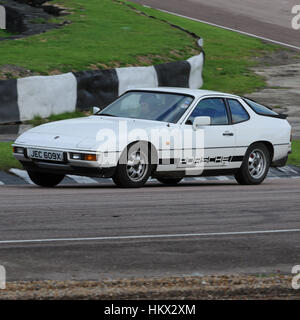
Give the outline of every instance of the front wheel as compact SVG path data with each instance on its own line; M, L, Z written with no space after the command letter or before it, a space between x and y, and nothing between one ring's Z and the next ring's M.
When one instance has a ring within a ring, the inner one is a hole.
M30 178L35 184L40 186L43 187L53 187L57 185L64 179L64 175L60 175L44 173L33 171L27 170L29 171L27 171Z
M152 166L150 162L151 157L150 152L148 146L142 143L137 143L127 148L127 152L123 152L123 153L120 159L114 175L112 179L116 185L120 187L131 188L136 188L144 186L148 179L152 171Z
M262 143L256 143L250 146L245 155L242 165L238 171L235 175L235 178L239 184L248 185L252 185L259 184L263 182L268 172L270 165L270 153L267 147Z

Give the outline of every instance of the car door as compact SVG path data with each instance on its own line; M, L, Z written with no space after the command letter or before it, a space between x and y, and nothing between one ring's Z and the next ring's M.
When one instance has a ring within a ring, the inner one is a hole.
M241 166L244 156L250 144L252 143L256 133L253 126L253 122L249 121L250 119L250 115L241 103L241 99L233 98L227 98L227 103L231 116L232 125L233 125L235 133L235 145L236 143L234 163L237 167Z
M211 119L211 125L201 127L204 137L203 141L204 147L204 152L202 152L204 169L230 169L232 166L232 160L235 154L235 134L233 126L231 124L229 112L224 98L220 97L207 97L200 100L195 107L187 117L183 125L183 130L190 130L194 136L198 133L194 130L192 124L195 117L204 116L209 116ZM195 143L194 147L198 154L201 154L202 145Z

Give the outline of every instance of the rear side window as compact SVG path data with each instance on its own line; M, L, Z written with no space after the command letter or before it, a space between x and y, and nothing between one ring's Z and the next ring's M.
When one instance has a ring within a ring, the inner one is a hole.
M242 105L237 100L233 99L227 99L229 107L231 112L232 118L232 123L234 124L246 121L250 118L249 115Z
M269 116L274 116L279 114L275 112L269 108L246 98L243 99L257 114Z

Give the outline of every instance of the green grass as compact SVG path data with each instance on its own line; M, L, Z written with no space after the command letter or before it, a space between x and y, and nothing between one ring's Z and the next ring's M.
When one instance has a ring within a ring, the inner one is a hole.
M20 168L22 167L20 163L13 157L12 149L11 144L12 146L12 142L1 142L0 145L0 170L7 170L11 168Z
M290 154L288 160L288 164L293 165L300 165L300 140L294 140L296 141L292 141L292 154Z
M13 35L13 34L6 31L7 30L0 29L0 38L3 37L8 37L12 35Z
M73 22L59 29L54 29L42 34L12 41L1 42L0 65L11 64L18 65L35 72L46 75L52 71L66 72L83 70L91 68L107 66L113 63L123 66L130 64L137 64L137 56L154 55L169 55L171 60L170 50L177 50L181 52L181 58L188 57L190 51L194 46L194 41L183 32L173 28L162 22L139 15L128 7L110 0L55 0L50 3L57 3L69 8L70 15L52 19L54 23L69 20Z
M88 112L74 111L76 112L68 112L57 115L52 115L47 118L42 118L39 116L33 117L35 118L29 121L28 122L28 123L34 126L37 126L45 123L50 122L68 119L75 118L83 117L91 114Z

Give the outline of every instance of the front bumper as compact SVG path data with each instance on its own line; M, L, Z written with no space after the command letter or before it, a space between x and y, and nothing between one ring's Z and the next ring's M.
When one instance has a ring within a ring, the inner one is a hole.
M32 159L27 156L27 152L28 146L13 145L14 147L21 148L25 149L23 153L15 153L13 154L16 159L20 161L24 168L24 169L33 171L56 174L71 174L94 177L112 177L114 173L116 166L112 163L101 166L101 153L93 152L89 152L87 153L97 155L97 161L80 160L76 160L72 159L71 155L75 153L78 154L85 154L88 152L73 150L61 150L64 154L64 158L63 162L59 162L40 160ZM42 149L46 149L50 151L59 151L46 148L40 148ZM30 147L31 148L38 148L36 147Z

